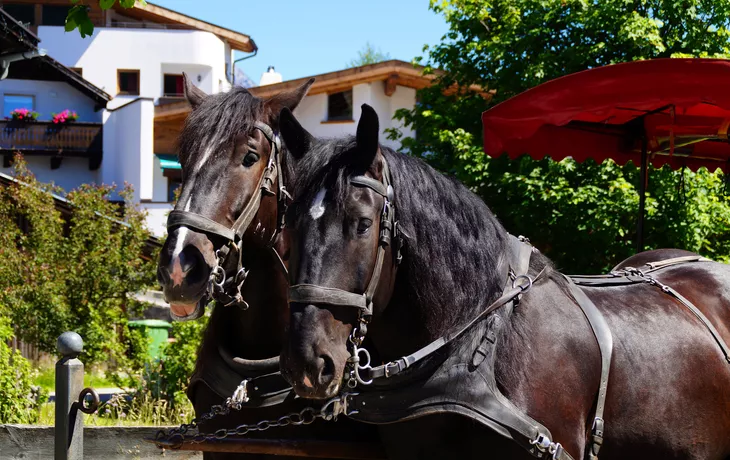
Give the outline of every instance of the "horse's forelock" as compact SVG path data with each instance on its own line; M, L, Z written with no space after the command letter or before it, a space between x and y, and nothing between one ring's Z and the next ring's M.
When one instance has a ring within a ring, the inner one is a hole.
M255 122L264 115L264 104L262 100L254 96L246 88L236 87L229 91L208 96L203 100L202 104L189 115L180 134L178 150L181 163L187 166L192 165L207 152L216 152L221 151L223 146L230 145L237 136L250 132Z

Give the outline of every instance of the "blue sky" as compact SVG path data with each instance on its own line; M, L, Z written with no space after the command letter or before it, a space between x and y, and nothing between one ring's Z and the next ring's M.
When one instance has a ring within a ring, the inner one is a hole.
M245 72L258 84L261 73L271 64L287 80L343 69L368 42L394 58L408 61L422 54L423 45L438 43L448 29L444 19L428 9L429 0L377 0L363 1L341 0L315 0L311 1L293 0L151 0L157 4L206 21L250 35L260 48L257 56L241 63Z

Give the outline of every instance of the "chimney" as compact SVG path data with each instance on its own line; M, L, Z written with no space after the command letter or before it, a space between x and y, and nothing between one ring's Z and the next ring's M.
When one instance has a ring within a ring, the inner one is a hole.
M280 83L283 81L281 73L276 72L274 66L269 66L266 72L262 74L259 85L262 86L272 84Z

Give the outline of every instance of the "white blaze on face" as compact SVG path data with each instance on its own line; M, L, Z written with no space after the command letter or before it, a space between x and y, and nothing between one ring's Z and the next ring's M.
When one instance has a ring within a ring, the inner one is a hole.
M213 152L213 148L214 147L210 146L206 148L202 157L196 166L195 170L196 174L203 166L209 158L212 152Z
M315 220L319 219L323 215L325 211L324 200L326 193L326 191L323 187L317 194L314 199L311 207L309 211L311 217Z
M179 256L183 249L183 245L188 231L188 227L183 226L178 228L177 233L176 245L173 252L172 260L177 260ZM185 206L184 211L189 211L191 206L192 196L190 196Z

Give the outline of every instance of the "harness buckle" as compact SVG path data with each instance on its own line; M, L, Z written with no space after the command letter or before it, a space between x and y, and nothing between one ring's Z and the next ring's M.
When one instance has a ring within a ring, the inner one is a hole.
M512 288L520 288L523 293L528 291L532 287L533 283L532 278L525 274L526 275L519 275L515 277L512 283ZM518 282L523 279L526 282Z
M598 455L603 442L604 428L604 420L597 416L594 420L591 432L591 442L589 455L588 459L598 459Z

